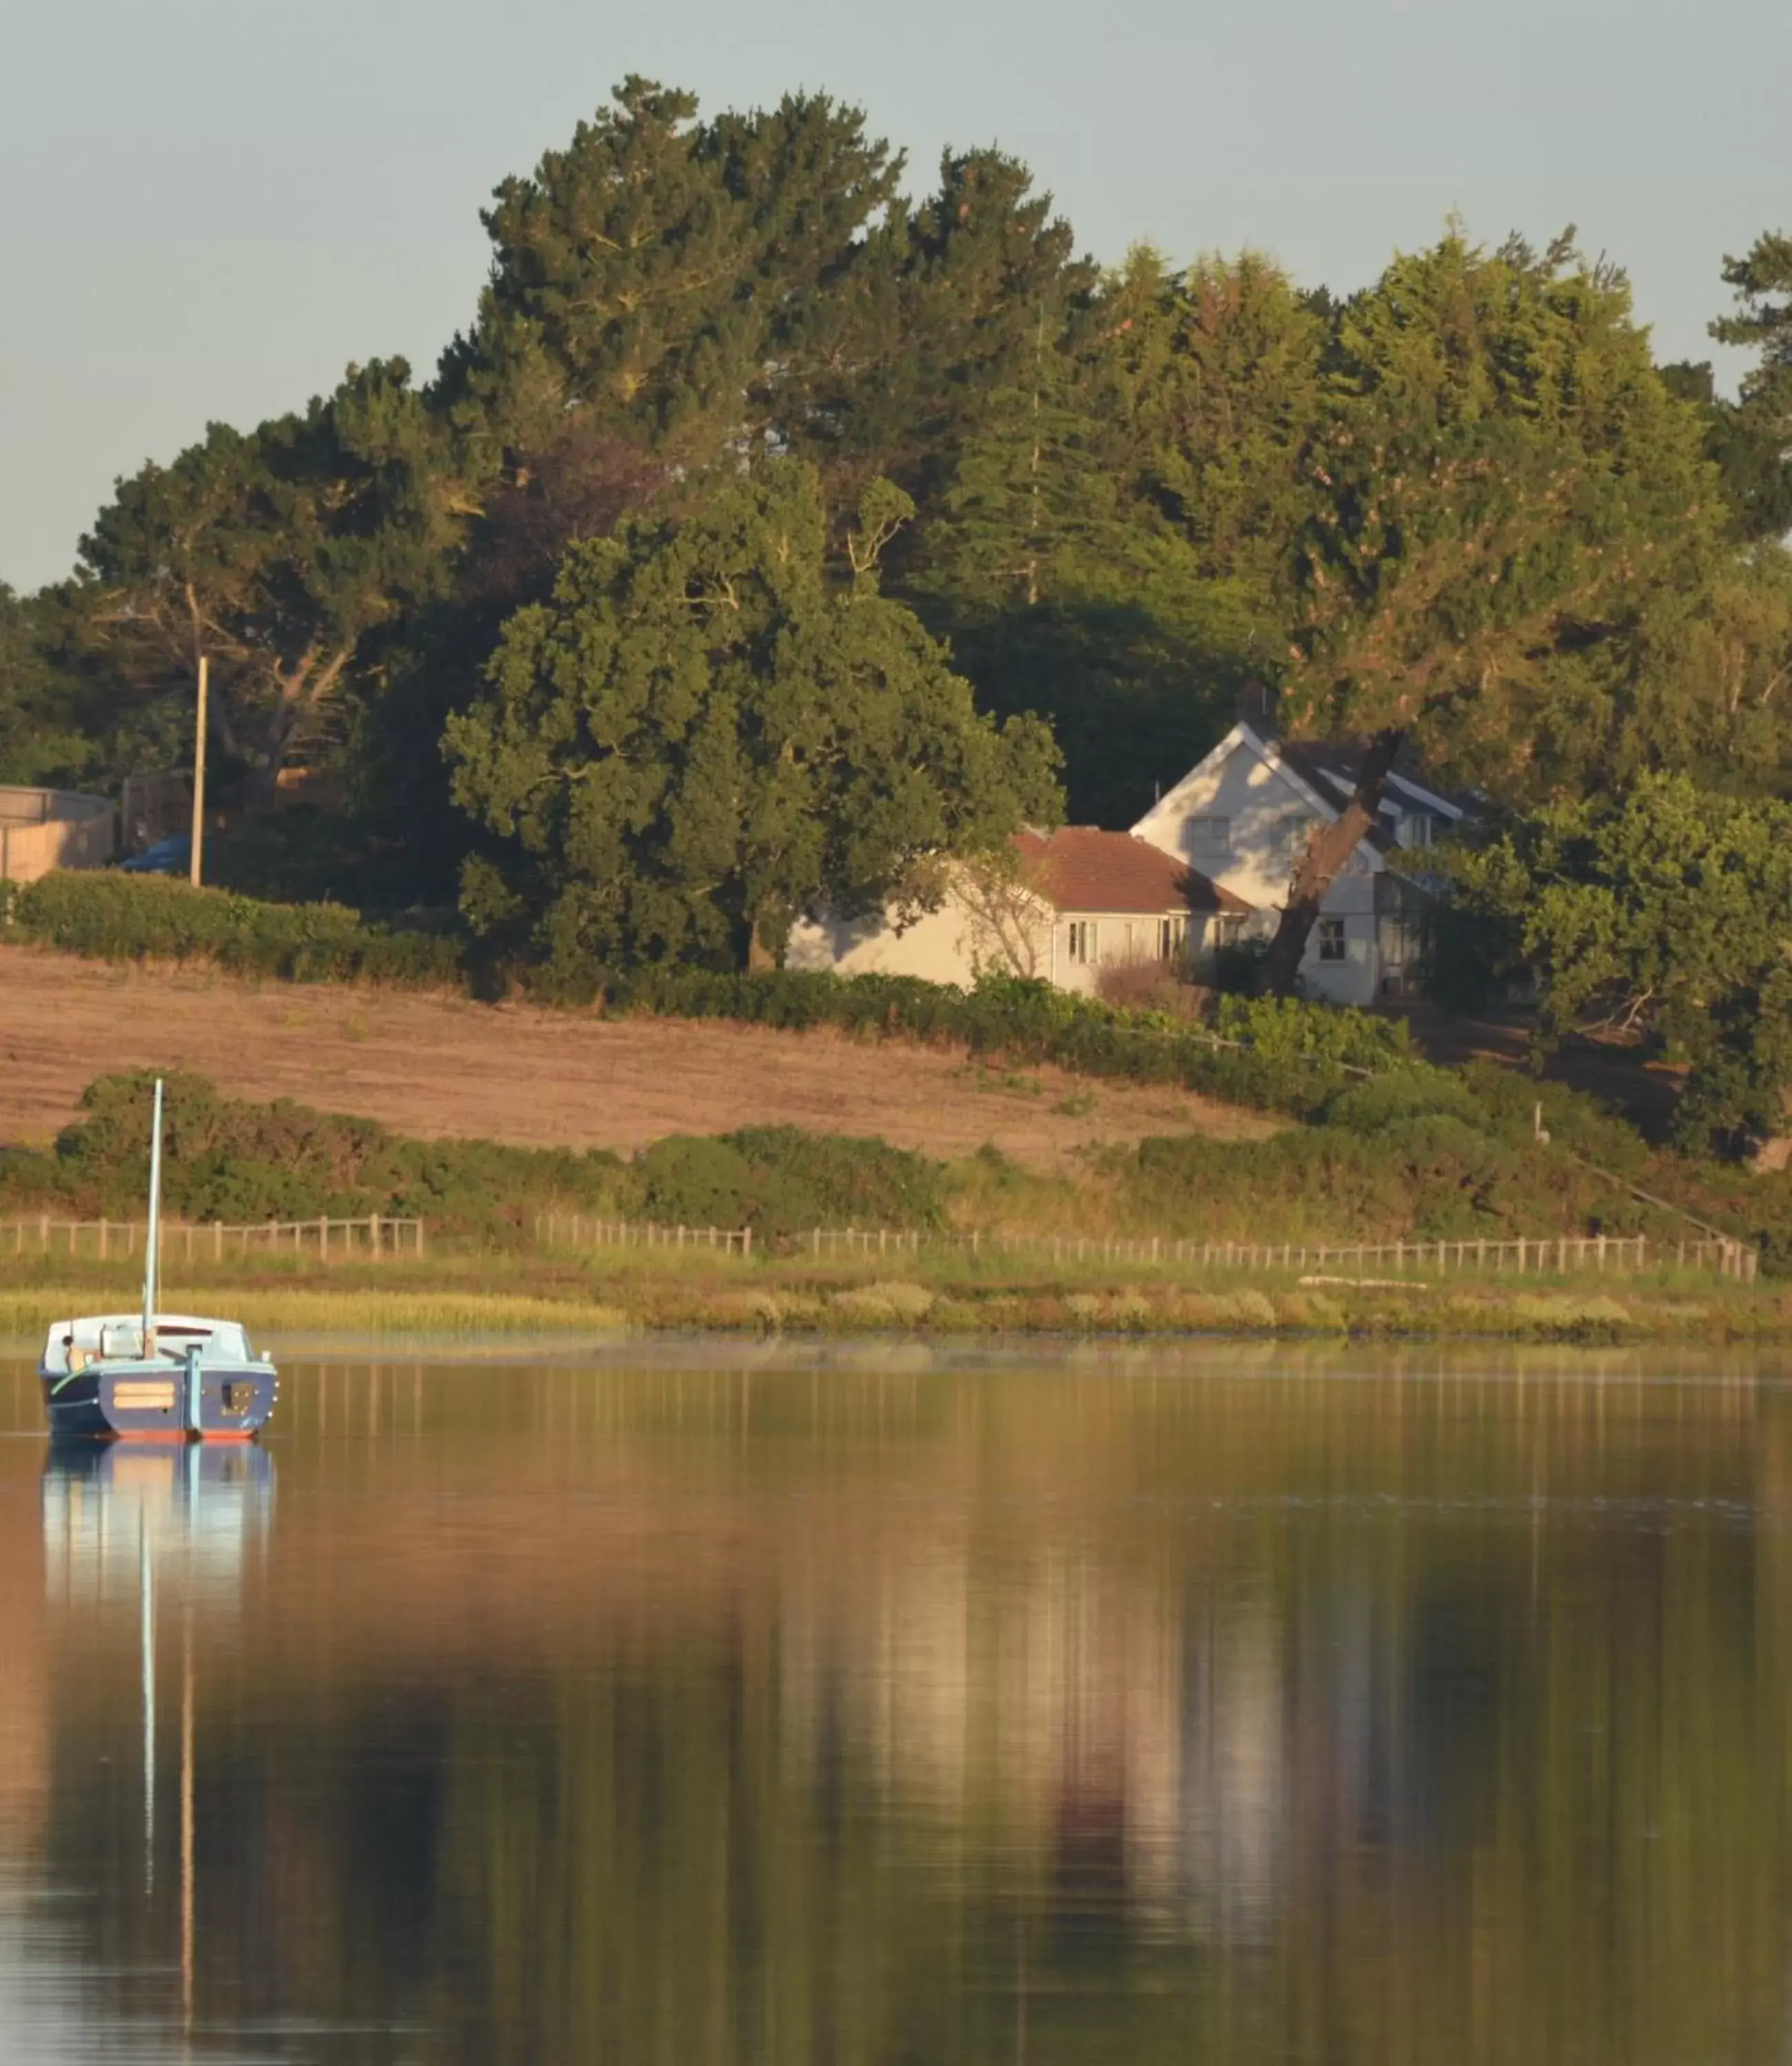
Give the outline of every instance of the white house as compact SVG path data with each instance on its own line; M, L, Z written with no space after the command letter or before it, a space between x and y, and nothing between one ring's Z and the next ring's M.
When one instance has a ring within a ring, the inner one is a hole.
M1316 821L1332 823L1354 794L1360 756L1351 749L1283 741L1242 721L1133 828L1133 837L1158 847L1255 910L1247 933L1272 932L1299 857ZM1360 1005L1408 988L1414 975L1419 945L1417 915L1423 895L1388 864L1394 849L1422 849L1465 815L1462 804L1427 786L1403 760L1386 782L1379 824L1364 837L1324 901L1300 971L1309 990L1344 1003Z
M847 922L809 916L793 927L786 947L785 966L853 975L878 971L968 985L984 967L1048 979L1061 988L1093 993L1103 964L1161 962L1183 965L1237 934L1252 916L1249 905L1160 845L1126 833L1072 826L1048 835L1029 831L1016 836L1012 869L959 868L939 907L901 926L888 915Z

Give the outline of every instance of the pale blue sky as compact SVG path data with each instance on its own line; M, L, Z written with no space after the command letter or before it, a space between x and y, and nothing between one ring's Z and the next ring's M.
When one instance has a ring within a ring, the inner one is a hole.
M895 7L697 0L654 10L553 0L23 0L9 15L0 93L0 577L26 589L68 570L78 538L118 475L171 456L215 417L247 425L331 386L347 361L401 352L424 370L472 310L486 261L477 210L499 177L529 168L630 70L691 87L709 107L763 103L801 85L863 104L873 130L909 150L911 184L925 188L943 145L995 142L1024 157L1101 260L1147 238L1178 257L1249 244L1275 254L1303 282L1347 290L1372 278L1392 249L1427 242L1453 209L1490 241L1516 226L1540 241L1572 220L1587 245L1622 260L1665 356L1711 356L1703 326L1724 305L1719 261L1770 226L1792 229L1792 140L1784 99L1792 71L1792 4L1776 0L1515 0L1470 6L1453 0L1248 0L1222 7L1160 0L907 0Z

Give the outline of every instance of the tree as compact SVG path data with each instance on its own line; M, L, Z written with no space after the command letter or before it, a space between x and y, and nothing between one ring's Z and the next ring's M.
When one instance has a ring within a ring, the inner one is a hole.
M1737 536L1745 541L1778 539L1792 529L1792 435L1786 413L1766 398L1733 402L1717 394L1713 367L1709 362L1680 362L1663 367L1661 375L1671 392L1697 409L1705 423L1705 453L1715 466Z
M1093 262L1076 254L1074 233L1021 161L994 149L943 153L937 191L916 208L894 202L813 303L796 338L800 347L779 391L778 437L816 462L837 491L854 491L870 475L888 475L930 513L951 482L965 441L981 426L989 396L1002 390L1032 391L1041 336L1056 341L1086 306L1099 277Z
M21 598L5 582L0 582L0 784L52 786L73 784L86 774L95 760L98 744L84 731L75 686L59 669L42 626L47 606L34 599Z
M1555 804L1516 819L1486 844L1443 857L1465 911L1504 926L1517 954L1533 966L1541 988L1540 1043L1547 1047L1575 1030L1652 1034L1691 1064L1679 1112L1679 1132L1689 1144L1781 1133L1792 1078L1792 806L1703 792L1683 775L1648 775L1622 794Z
M1055 910L1044 891L1042 869L1009 842L965 857L952 868L950 891L967 916L973 967L1030 981L1046 978L1049 970Z
M1612 634L1650 592L1702 564L1717 533L1721 507L1695 413L1670 395L1654 370L1622 275L1582 261L1565 238L1540 257L1516 241L1491 253L1451 234L1430 252L1395 261L1376 287L1341 310L1330 355L1328 404L1309 460L1320 492L1299 550L1301 610L1283 693L1283 721L1332 738L1367 739L1356 794L1336 820L1316 830L1299 859L1263 974L1270 988L1291 989L1324 893L1377 815L1389 772L1409 740L1446 776L1497 795L1536 786L1535 743L1565 666Z
M910 612L878 593L875 549L906 501L887 485L866 497L849 581L829 569L827 514L815 470L785 460L728 485L684 521L638 519L569 550L551 602L525 609L507 625L480 699L447 727L455 799L497 837L496 852L468 864L463 903L480 928L526 922L535 948L567 970L659 957L756 966L774 956L795 916L819 905L853 916L903 894L911 869L930 857L987 851L1024 820L1054 814L1056 753L1044 727L1021 719L1001 727L975 714L969 689Z
M1743 796L1783 797L1792 793L1792 556L1776 543L1763 541L1720 556L1700 579L1664 584L1612 636L1543 662L1549 692L1535 699L1534 767L1548 778L1538 789L1577 795L1626 786L1643 772L1685 772L1703 788Z
M1711 334L1719 342L1753 348L1760 354L1760 364L1743 379L1737 405L1705 403L1714 411L1713 447L1746 537L1779 538L1792 529L1792 234L1763 234L1745 257L1726 257L1722 277L1736 292L1737 311L1711 324Z
M290 752L329 729L372 637L440 591L473 505L442 424L408 384L408 367L398 359L351 368L334 394L245 435L217 423L166 469L152 464L123 482L80 548L91 580L85 598L91 618L108 633L127 676L156 686L191 683L203 656L213 665L213 720L220 743L247 772L252 800L268 800Z
M1308 514L1314 492L1308 454L1322 413L1327 321L1274 263L1249 250L1232 259L1208 255L1179 273L1170 270L1155 252L1141 248L1105 289L1097 316L1102 349L1095 375L1104 414L1123 425L1121 459L1130 500L1141 516L1152 516L1190 546L1201 579L1232 585L1243 604L1264 619L1279 616L1292 569L1292 546Z
M545 153L533 177L502 181L482 219L494 245L492 273L473 330L445 357L440 388L447 401L476 404L481 427L507 444L517 467L555 445L575 410L702 465L732 441L751 439L815 298L849 261L863 225L891 201L902 166L884 143L865 137L862 112L820 96L787 96L777 108L697 124L695 95L632 75L565 150Z
M988 393L980 422L968 433L907 586L930 622L947 634L987 706L999 711L1036 709L1050 716L1067 755L1075 815L1098 823L1128 823L1149 805L1166 772L1192 764L1230 720L1243 684L1278 645L1267 605L1268 582L1236 577L1213 533L1247 526L1216 516L1210 533L1198 537L1153 471L1173 432L1162 421L1147 423L1165 381L1149 370L1167 350L1151 342L1151 325L1163 328L1167 290L1147 256L1136 255L1126 276L1101 301L1092 325L1040 316L1024 382ZM1185 486L1201 485L1198 468L1179 457Z

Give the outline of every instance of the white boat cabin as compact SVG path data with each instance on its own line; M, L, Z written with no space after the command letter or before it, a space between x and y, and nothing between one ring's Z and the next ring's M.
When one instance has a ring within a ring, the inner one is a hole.
M141 1312L83 1317L58 1321L50 1327L39 1373L45 1377L66 1377L95 1363L141 1361L144 1355ZM189 1315L157 1315L153 1327L158 1359L181 1361L189 1347L198 1347L202 1362L242 1364L253 1359L246 1333L239 1323Z

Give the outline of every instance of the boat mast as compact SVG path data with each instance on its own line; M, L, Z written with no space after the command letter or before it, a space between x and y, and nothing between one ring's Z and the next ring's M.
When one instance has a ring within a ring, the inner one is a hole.
M158 1293L163 1101L163 1080L156 1079L154 1091L148 1213L145 1256L143 1318L143 1353L146 1359L156 1355L155 1320Z

